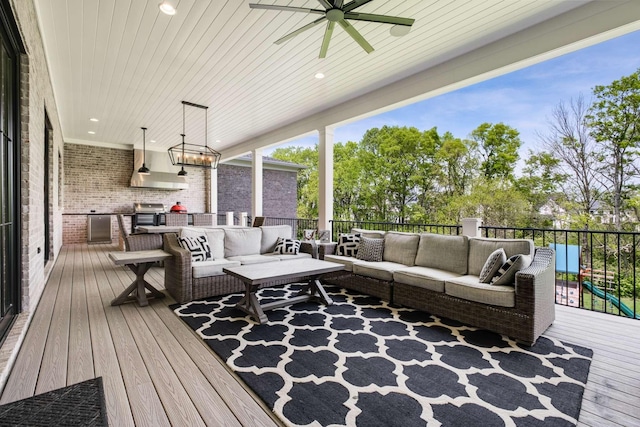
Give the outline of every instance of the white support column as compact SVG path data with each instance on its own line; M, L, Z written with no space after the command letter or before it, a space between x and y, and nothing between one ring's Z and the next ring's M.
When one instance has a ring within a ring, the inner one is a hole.
M251 199L252 203L251 208L251 213L253 219L259 216L263 216L263 166L262 149L257 149L252 151L252 188Z
M330 222L333 218L333 166L334 162L333 153L334 143L333 139L334 135L334 128L326 127L319 130L319 163L318 167L319 179L319 192L318 207L319 211L318 224L318 228L322 230L330 230Z
M481 237L481 232L479 227L482 225L482 219L478 218L465 218L461 220L462 224L462 234L471 237Z
M226 215L226 225L234 225L234 212L227 212Z

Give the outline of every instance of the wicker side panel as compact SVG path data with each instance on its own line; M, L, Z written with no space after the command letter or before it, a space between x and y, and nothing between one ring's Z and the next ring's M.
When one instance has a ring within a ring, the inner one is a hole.
M333 285L342 287L360 292L364 294L375 296L386 301L392 302L392 286L391 282L373 278L357 275L347 272L336 272L339 274L326 275L321 279L326 283Z
M165 275L165 287L168 292L177 302L182 303L193 300L192 280L191 255L189 251L180 247L175 233L167 233L163 235L164 245L164 250L174 256L164 261Z
M533 317L522 313L514 308L505 308L478 303L417 287L400 283L394 283L394 303L425 311L432 314L456 320L460 322L506 335L531 346L538 337L534 336Z
M163 249L163 239L162 235L158 234L143 234L131 235L131 234L125 237L125 244L128 251L139 251L144 250Z
M555 320L555 253L553 249L541 247L536 249L535 256L531 266L517 273L516 278L516 307L521 311L525 312L533 317L534 321L533 328L533 334L536 338L542 334Z

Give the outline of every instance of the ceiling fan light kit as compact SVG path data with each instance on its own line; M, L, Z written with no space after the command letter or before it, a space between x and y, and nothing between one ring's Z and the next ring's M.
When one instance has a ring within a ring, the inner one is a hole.
M183 131L181 134L182 142L168 149L168 153L173 165L181 166L178 176L185 176L188 174L183 167L196 167L212 169L217 169L221 154L207 145L207 115L208 107L185 101L182 101L183 107ZM185 106L189 106L205 110L205 140L204 145L191 144L185 142Z
M280 44L293 38L301 33L318 25L326 22L326 27L318 57L325 59L336 22L368 53L371 53L374 49L365 39L347 20L382 23L393 25L390 32L394 36L402 36L408 34L415 20L411 18L406 18L384 15L354 12L354 10L374 0L353 0L345 4L343 0L317 0L324 9L317 9L266 4L249 4L250 8L294 12L301 12L323 16L275 41L274 44Z

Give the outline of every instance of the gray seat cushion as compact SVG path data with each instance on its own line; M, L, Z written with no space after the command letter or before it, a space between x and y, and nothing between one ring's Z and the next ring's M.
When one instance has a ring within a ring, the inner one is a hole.
M468 242L467 236L447 235L443 235L431 233L420 234L420 240L416 257L415 264L419 266L440 269L456 273L462 275L467 274ZM484 263L487 259L486 255L482 262Z
M375 278L382 280L389 281L393 281L393 274L395 271L408 267L402 264L391 262L381 261L383 262L371 262L358 260L353 265L353 273L364 276Z
M356 258L347 256L335 255L325 255L323 260L343 264L345 267L345 271L353 272L353 264L358 261Z
M229 258L237 256L254 255L260 254L262 231L260 228L230 228L225 230L225 236L224 244L225 250L225 258L229 259Z
M503 248L507 258L517 254L534 255L535 247L533 241L528 239L510 239L476 238L469 238L469 245L468 268L468 274L479 276L486 261L490 254L499 248Z
M407 266L411 266L415 265L415 259L418 248L418 244L420 240L420 235L413 233L407 233L395 232L389 231L384 236L384 244L383 261L398 263Z
M259 227L262 231L260 254L270 253L274 251L279 236L280 238L287 239L292 239L292 229L290 225L277 225L273 226L263 226Z
M243 255L226 258L231 261L237 261L244 265L257 264L273 262L278 262L281 260L275 256L256 254L251 255Z
M471 275L467 275L456 278L448 279L445 283L445 294L474 302L504 307L515 307L515 288L512 286L494 285L481 283L478 276Z
M438 269L418 266L414 266L399 270L394 272L393 277L395 282L406 284L426 289L437 292L444 292L445 286L445 280L460 277L459 274Z
M192 274L193 278L199 278L215 276L226 274L221 269L231 267L236 267L241 265L241 263L237 261L231 261L224 259L217 259L212 261L201 261L192 263Z

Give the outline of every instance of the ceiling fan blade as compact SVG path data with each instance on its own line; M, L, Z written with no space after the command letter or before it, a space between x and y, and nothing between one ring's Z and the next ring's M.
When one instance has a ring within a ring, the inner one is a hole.
M341 9L344 3L344 1L342 0L335 0L334 2L334 6L335 8L339 8Z
M253 9L260 9L275 10L293 12L299 12L321 14L323 15L327 12L324 10L306 8L286 6L275 5L263 4L249 4L249 7Z
M342 28L362 47L367 53L371 53L374 49L364 38L353 26L343 19L338 21Z
M374 0L353 0L345 5L342 9L345 13L349 12L354 9L359 7L372 1Z
M328 0L318 0L319 3L326 9L330 9L334 7Z
M328 22L325 32L320 52L319 57L320 58L325 58L327 53L332 34L335 27L335 22Z
M279 39L274 42L276 44L280 44L291 39L292 38L305 31L312 28L326 20L326 17L322 17L286 35Z
M345 14L345 19L349 19L361 21L384 23L397 25L412 26L416 19L406 18L384 15L370 14L364 13L350 12Z

